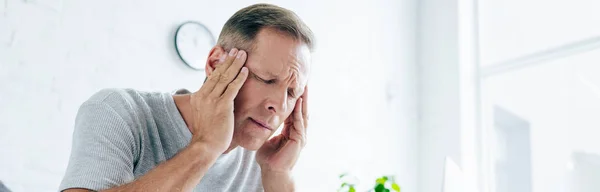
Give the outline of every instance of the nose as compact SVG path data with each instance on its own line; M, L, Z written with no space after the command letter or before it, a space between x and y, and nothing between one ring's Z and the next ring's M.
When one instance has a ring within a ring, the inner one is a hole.
M276 113L286 111L287 105L286 105L288 97L287 92L285 89L282 91L273 91L269 96L265 104L265 108L271 113Z

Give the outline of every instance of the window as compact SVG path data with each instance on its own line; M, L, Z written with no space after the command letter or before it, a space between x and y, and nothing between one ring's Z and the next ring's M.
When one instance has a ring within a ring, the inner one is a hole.
M479 134L481 145L480 162L481 190L488 192L569 192L600 191L600 138L600 24L600 0L479 0L477 8L479 75L479 115L481 119Z

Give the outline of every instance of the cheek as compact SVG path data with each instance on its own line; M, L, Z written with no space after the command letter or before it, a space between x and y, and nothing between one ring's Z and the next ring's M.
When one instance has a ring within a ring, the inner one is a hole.
M248 78L240 89L236 98L236 99L247 100L251 98L252 98L252 94L260 90L259 86L256 81L252 80L249 76Z
M234 107L236 112L238 112L242 109L243 109L245 104L248 103L250 90L251 90L251 86L248 82L248 79L240 89L234 100Z
M286 119L292 115L294 109L295 103L295 101L291 101L291 99L290 99L287 105L287 109L289 109L284 112L286 113L281 114L279 117L281 123L284 123Z
M256 94L261 92L260 87L258 87L258 84L250 79L248 79L241 88L238 93L234 101L234 103L236 111L244 111L254 105L259 101L256 100L260 97Z

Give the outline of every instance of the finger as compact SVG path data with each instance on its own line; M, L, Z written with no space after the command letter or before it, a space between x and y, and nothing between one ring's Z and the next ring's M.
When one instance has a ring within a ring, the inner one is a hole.
M219 60L219 64L217 65L215 70L208 76L207 80L201 88L201 92L206 94L210 94L222 78L222 73L228 69L235 59L235 56L231 56L237 54L238 50L234 48L230 50L228 54L224 54L222 58Z
M293 113L294 117L294 127L298 133L302 135L302 137L304 137L306 132L304 124L304 121L302 116L302 112L303 106L302 107L303 98L299 98L299 99L297 102Z
M293 113L294 117L294 119L293 119L295 123L298 122L302 122L303 124L302 110L303 104L302 106L303 98L299 98L296 103L295 106Z
M304 92L302 96L301 95L302 103L302 113L304 125L304 132L305 138L307 141L308 131L308 123L309 119L308 108L308 85L306 85L304 89Z
M289 138L290 134L289 136L289 131L290 127L293 127L294 125L293 114L290 114L284 121L284 126L282 131L281 134L284 135L288 138Z
M268 142L270 144L275 148L276 148L281 145L281 144L285 137L284 136L280 134L281 135L278 135L270 139Z
M224 92L225 90L229 85L238 75L246 60L247 56L246 52L242 50L238 51L236 55L230 57L234 57L234 59L231 65L226 70L221 73L219 82L216 84L214 89L211 94L216 97L220 97Z
M284 126L282 131L281 134L282 135L287 138L289 138L290 137L289 132L290 127L292 127L292 125L288 123L287 122Z
M220 65L217 66L214 72L218 72L219 74L223 74L232 64L236 58L237 53L238 55L239 50L236 48L232 48L225 56L225 58Z
M237 95L240 89L246 80L247 78L248 73L248 69L245 67L243 67L240 72L237 76L236 78L233 82L229 83L222 97L228 100L229 101L233 101Z
M306 85L304 89L304 92L302 96L301 97L303 101L302 104L302 113L305 127L306 130L308 126L309 115L308 112L308 105L307 107L308 99L308 85Z

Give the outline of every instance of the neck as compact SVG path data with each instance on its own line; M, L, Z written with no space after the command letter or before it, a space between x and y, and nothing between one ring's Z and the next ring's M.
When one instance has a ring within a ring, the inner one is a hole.
M184 120L188 129L192 135L195 135L194 131L192 127L192 123L194 120L193 116L191 112L192 109L190 104L191 94L184 94L180 95L174 95L172 96L176 105L177 108ZM239 146L235 143L234 139L232 139L232 142L229 147L223 154L226 154L237 147Z
M223 151L223 154L227 154L228 153L234 149L238 147L239 146L235 144L234 145L233 140L229 147L224 153Z

